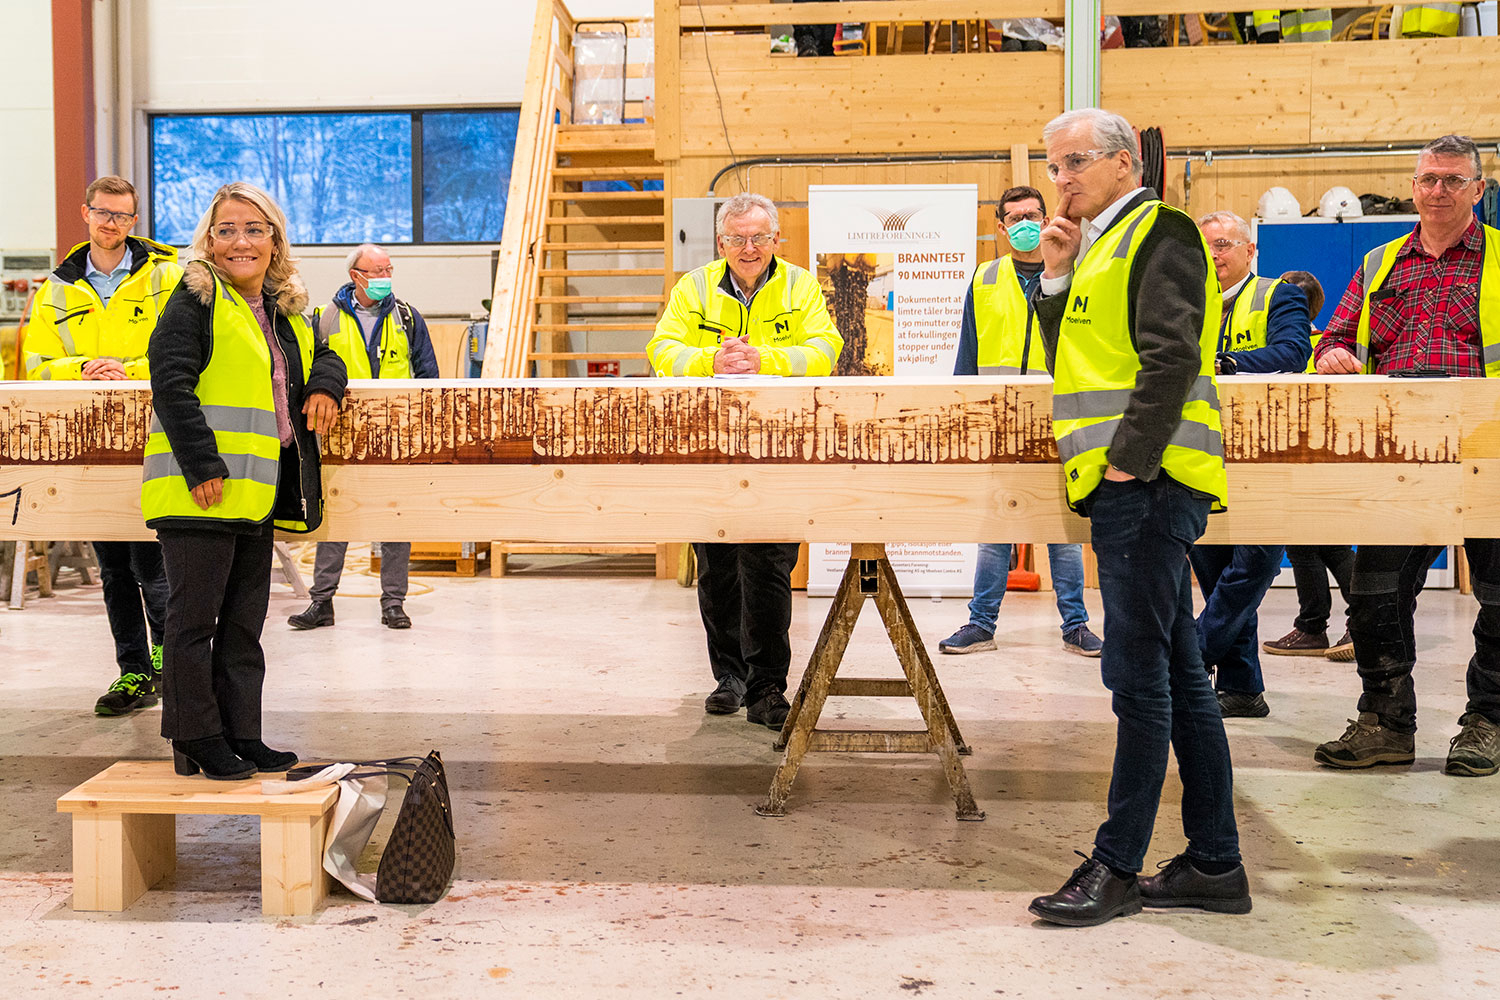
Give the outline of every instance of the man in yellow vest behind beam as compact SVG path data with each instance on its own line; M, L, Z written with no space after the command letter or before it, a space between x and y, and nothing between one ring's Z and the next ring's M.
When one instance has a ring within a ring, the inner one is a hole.
M1167 206L1141 184L1142 168L1135 132L1121 116L1094 108L1068 111L1043 129L1048 165L1060 193L1056 214L1041 236L1045 265L1036 310L1054 374L1053 422L1070 507L1090 518L1105 614L1101 670L1119 725L1106 819L1096 834L1093 851L1056 892L1033 900L1030 912L1053 923L1083 927L1138 912L1143 904L1245 914L1252 906L1234 816L1230 755L1220 710L1200 655L1186 555L1213 509L1224 509L1227 491L1214 364L1221 308L1219 287L1206 244L1190 216ZM1182 821L1188 847L1153 877L1138 878L1152 834L1170 754L1175 751L1183 784Z
M363 244L350 253L346 263L350 280L335 293L332 302L314 311L315 334L343 359L350 379L392 379L437 378L439 373L426 323L418 311L392 294L394 267L387 252L377 245ZM288 618L288 624L301 631L335 624L332 601L341 578L347 549L346 542L319 542L308 608ZM381 623L392 629L409 629L412 621L403 609L409 581L410 542L385 542L381 544Z
M679 279L646 351L657 376L762 375L827 376L832 372L844 343L828 312L823 293L815 276L775 255L780 239L777 207L764 196L742 192L721 205L716 216L717 246L721 257ZM790 573L797 559L797 543L695 543L700 615L706 631L709 661L717 686L704 702L708 714L729 715L746 705L748 722L779 731L790 711L785 692L790 661L789 629L792 611Z
M1477 145L1466 136L1446 135L1427 144L1418 155L1411 186L1419 220L1413 232L1371 250L1352 277L1315 351L1317 373L1410 376L1500 377L1500 231L1479 223L1473 212L1486 186ZM1314 760L1341 770L1414 763L1417 703L1413 674L1417 656L1414 621L1417 598L1441 546L1360 545L1356 549L1350 586L1349 624L1362 689L1357 717L1341 737L1316 747ZM1454 776L1487 776L1500 771L1500 539L1466 538L1464 544L1479 608L1473 629L1475 648L1466 673L1467 703L1450 744L1444 771Z
M1033 187L1021 186L1003 191L996 209L997 220L1005 230L1012 252L978 267L965 300L954 375L1011 374L1047 375L1044 350L1028 294L1040 278L1043 265L1040 249L1040 231L1047 220L1043 195ZM938 644L943 654L965 654L993 649L999 609L1006 593L1012 546L1008 543L980 543L967 623ZM1084 578L1081 544L1049 544L1047 548L1064 649L1080 656L1099 657L1102 644L1087 626L1088 616L1082 594Z
M1255 251L1248 222L1231 211L1218 211L1197 220L1209 248L1222 294L1222 312L1216 365L1218 375L1279 372L1300 373L1305 369L1311 352L1309 307L1303 289L1282 279L1256 276L1250 267ZM1284 547L1280 545L1194 545L1189 557L1206 602L1197 627L1205 666L1214 671L1220 709L1225 717L1259 718L1268 715L1258 648L1258 608L1280 568Z
M38 290L24 344L27 378L43 380L144 380L150 377L147 347L159 314L183 275L174 249L130 234L137 220L137 197L133 184L121 177L105 175L87 187L82 212L90 240L74 248ZM168 590L160 544L154 540L139 541L99 541L92 543L99 563L104 602L120 673L95 703L96 715L120 716L158 703Z

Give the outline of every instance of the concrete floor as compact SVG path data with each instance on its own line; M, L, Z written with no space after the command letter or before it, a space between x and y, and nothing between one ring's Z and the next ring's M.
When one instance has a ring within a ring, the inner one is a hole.
M1074 931L1032 922L1027 901L1061 884L1100 822L1113 745L1113 722L1094 662L1061 651L1050 595L1011 594L1002 612L1003 651L938 659L940 676L974 754L966 765L987 821L958 823L935 758L810 755L783 819L756 817L777 760L769 731L700 709L710 685L693 591L637 575L611 575L629 560L563 560L504 579L440 580L407 603L416 627L404 635L380 628L374 599L339 599L335 629L295 634L282 622L303 605L277 583L268 628L267 738L306 755L357 758L441 748L453 781L461 852L452 893L434 906L377 906L341 892L313 918L265 919L259 913L255 820L179 819L179 872L122 915L71 912L69 819L53 812L56 796L118 759L165 757L156 709L118 720L95 718L90 707L114 672L98 587L73 587L0 618L6 707L0 718L0 988L7 996L840 997L1494 997L1500 989L1500 854L1488 823L1500 819L1500 779L1453 779L1440 770L1461 704L1474 602L1449 590L1425 594L1419 615L1419 763L1408 769L1336 774L1311 763L1313 746L1342 732L1358 689L1352 665L1305 658L1267 658L1271 718L1230 722L1241 830L1256 909L1242 918L1168 910ZM846 659L868 675L895 672L895 660L869 607ZM963 600L912 604L929 649L966 619ZM795 597L794 685L830 602ZM1170 777L1151 859L1164 860L1181 849L1176 778ZM916 720L910 704L832 700L829 713L855 720ZM1278 589L1265 602L1265 635L1289 628L1294 596ZM345 582L373 594L372 579Z

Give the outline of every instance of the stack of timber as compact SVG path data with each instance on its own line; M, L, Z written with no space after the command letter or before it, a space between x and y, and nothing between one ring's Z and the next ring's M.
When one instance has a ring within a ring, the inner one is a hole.
M427 541L459 537L507 537L559 543L582 537L623 544L671 537L702 541L1087 541L1087 522L1067 509L1051 429L1051 384L1043 378L896 379L805 379L726 384L707 380L542 380L380 383L357 389L324 443L327 519L314 538ZM1222 380L1220 394L1230 491L1228 512L1211 517L1205 541L1220 543L1458 543L1465 537L1500 537L1500 379L1398 380L1366 376L1242 376ZM139 383L26 383L0 388L0 521L13 539L148 538L138 507L141 456L150 423L149 390Z

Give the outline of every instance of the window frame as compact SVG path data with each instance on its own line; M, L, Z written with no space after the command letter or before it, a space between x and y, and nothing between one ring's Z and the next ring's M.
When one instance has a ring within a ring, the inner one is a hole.
M146 202L150 209L148 230L151 239L156 240L156 140L155 124L158 119L337 116L342 115L408 115L411 132L411 178L412 238L405 242L385 241L391 246L407 247L426 246L455 247L498 246L502 236L480 240L425 240L423 188L424 164L423 135L423 117L428 114L470 113L474 114L520 112L520 104L487 105L412 108L348 107L284 110L273 109L152 111L145 115L146 159ZM359 245L346 241L333 242L299 242L296 246L317 247L337 247ZM511 164L515 156L512 148Z

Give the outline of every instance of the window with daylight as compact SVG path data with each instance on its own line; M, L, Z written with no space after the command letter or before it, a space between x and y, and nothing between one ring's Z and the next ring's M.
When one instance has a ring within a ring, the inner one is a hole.
M187 246L202 212L219 186L234 179L252 182L272 194L287 213L293 244L499 242L519 112L512 108L458 111L199 115L156 115L151 118L151 194L153 238L177 246Z

